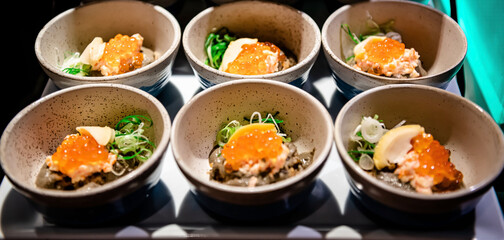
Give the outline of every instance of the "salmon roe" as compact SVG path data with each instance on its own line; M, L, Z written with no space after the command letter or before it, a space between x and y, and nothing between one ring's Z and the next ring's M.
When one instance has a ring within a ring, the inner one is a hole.
M433 177L433 184L436 185L444 181L454 182L458 184L462 182L463 175L460 171L456 170L454 165L449 161L450 155L450 151L440 144L439 141L433 139L432 135L423 133L418 135L411 140L413 146L413 150L418 153L420 166L414 170L419 175L425 175Z
M229 63L226 72L235 74L248 75L259 75L263 74L274 73L277 69L277 63L285 61L286 57L277 46L271 43L267 42L258 42L253 44L245 44L242 46L242 50L233 62ZM272 56L277 55L278 59Z
M267 130L255 128L244 133L230 141L223 147L222 154L226 161L226 170L230 171L234 170L235 171L239 169L244 165L248 163L252 165L262 160L266 160L274 158L281 154L283 150L282 147L282 139L277 134L275 130Z
M114 38L110 39L106 44L103 55L100 61L110 70L109 75L113 75L125 73L141 67L143 60L143 54L140 52L143 41L136 38L121 34L117 34Z
M109 153L105 146L99 145L92 136L72 134L67 136L52 156L52 162L59 167L59 171L64 174L70 176L82 165L101 165L108 162Z
M405 49L405 45L402 43L397 41L390 38L386 38L383 40L373 41L369 41L364 47L369 61L376 62L374 63L379 63L382 65L389 63L394 59L400 58L404 53Z

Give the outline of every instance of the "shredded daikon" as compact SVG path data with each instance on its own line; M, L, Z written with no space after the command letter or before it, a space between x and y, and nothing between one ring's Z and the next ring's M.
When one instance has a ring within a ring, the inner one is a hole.
M392 128L393 129L394 129L403 125L404 125L405 122L406 124L406 120L403 120L401 121Z
M355 129L351 135L350 138L350 140L357 142L362 146L362 145L360 141L361 139L362 141L362 137L357 134L361 131L361 125L359 124Z
M290 142L291 138L286 136L288 134L282 133L278 123L283 123L283 120L274 119L274 114L268 113L266 118L263 119L261 113L256 111L252 113L250 119L243 118L251 124L255 122L262 123L270 123L274 124L277 131L277 135L281 137L284 142ZM216 138L216 144L222 147L225 145L238 128L242 126L239 121L233 120L225 126L218 131ZM257 120L254 119L257 117Z
M268 113L267 117L264 119L262 119L261 115L259 112L255 112L251 115L250 122L251 124L253 120L256 115L258 116L258 122L261 123L265 123L269 120L267 119L271 119L271 121L275 126L277 130L277 135L283 137L284 137L287 135L283 133L282 134L276 120L275 119L271 113Z

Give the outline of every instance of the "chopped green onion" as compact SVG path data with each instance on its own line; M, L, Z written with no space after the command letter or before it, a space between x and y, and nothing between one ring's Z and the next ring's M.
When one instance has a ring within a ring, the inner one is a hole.
M230 138L239 127L241 127L241 125L238 121L234 120L230 122L223 128L217 133L216 140L217 145L218 145L222 147L227 143Z
M381 130L383 120L378 119L380 118L376 113L373 117L369 117L363 116L361 122L357 127L352 134L356 136L351 136L351 140L357 143L358 145L357 147L348 151L347 152L354 161L360 164L360 167L365 166L364 170L369 170L369 159L373 157L376 144L368 141L369 136L364 137L362 131L363 129L369 132L369 129L366 130L366 128L370 128L370 126L362 126L367 124L370 120L379 122L379 126ZM375 127L372 124L371 127ZM361 165L361 161L363 161ZM376 139L371 139L374 140Z
M80 53L76 52L74 53L69 53L65 54L65 58L61 67L62 71L69 74L82 76L86 76L90 74L92 68L91 65L80 62Z
M341 24L341 28L345 31L354 43L357 44L360 42L352 32L350 29L349 25L347 24Z
M205 64L213 68L218 69L222 62L223 56L230 42L236 40L236 37L226 28L222 28L217 31L209 34L206 39L204 45L207 58L205 61Z
M132 162L127 164L131 166L145 162L152 154L154 149L156 148L155 144L143 135L144 130L152 126L154 122L149 118L142 115L130 115L120 120L115 127L115 137L114 141L110 146L111 151L118 155L118 160L126 160Z
M76 64L78 65L73 65L73 67L68 67L63 69L63 72L68 73L73 75L88 76L90 73L91 69L91 65L85 64Z

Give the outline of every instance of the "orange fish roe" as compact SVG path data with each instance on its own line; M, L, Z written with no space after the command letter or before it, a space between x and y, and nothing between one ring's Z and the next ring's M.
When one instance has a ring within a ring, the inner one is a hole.
M252 165L257 163L262 160L266 161L274 159L282 153L282 139L277 134L277 132L273 124L249 124L244 131L240 131L239 136L233 136L227 144L223 147L222 154L226 161L226 171L238 170L246 164ZM238 135L238 131L234 133Z
M267 42L259 42L252 44L245 44L242 46L242 50L233 62L229 63L226 72L235 74L248 75L259 75L264 74L273 73L277 70L278 62L281 62L285 61L286 57L277 46L271 43Z
M397 59L403 55L405 50L405 45L395 40L388 38L383 39L385 40L379 41L369 41L364 47L368 56L368 60L372 62L379 63L382 65L389 63L394 59Z
M444 181L447 181L458 184L462 183L463 174L454 168L456 167L449 161L450 155L450 151L444 148L438 141L433 139L432 135L424 133L425 134L420 134L412 139L411 142L413 146L413 151L417 152L420 165L415 170L416 173L420 175L433 177L433 184L436 185Z
M70 177L75 176L81 166L90 166L94 169L97 167L101 168L110 164L109 151L103 146L98 144L95 139L91 136L76 134L72 134L67 136L52 156L46 160L47 165L51 168L55 167L62 173ZM86 174L87 175L93 174L92 173Z
M102 58L100 60L100 68L103 75L107 76L120 74L128 72L141 67L143 60L143 55L140 51L143 43L143 39L138 33L130 37L126 35L118 34L114 38L110 39L106 44Z

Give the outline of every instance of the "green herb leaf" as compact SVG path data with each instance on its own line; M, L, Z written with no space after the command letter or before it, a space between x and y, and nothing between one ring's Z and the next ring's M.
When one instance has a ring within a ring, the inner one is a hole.
M207 58L205 61L205 64L213 68L217 69L220 67L224 53L229 45L230 42L236 40L236 37L232 34L231 34L227 28L222 28L214 32L209 34L206 39L204 45Z
M157 146L145 136L143 134L144 130L152 126L153 122L150 118L142 115L130 115L120 120L115 127L115 135L114 142L109 146L117 155L120 160L132 161L131 165L135 165L137 160L140 163L144 162L152 155L153 151Z
M345 31L354 43L357 44L359 43L359 40L355 38L355 37L351 30L350 29L349 25L347 24L341 24L341 28Z

